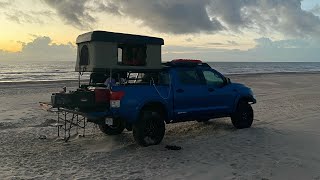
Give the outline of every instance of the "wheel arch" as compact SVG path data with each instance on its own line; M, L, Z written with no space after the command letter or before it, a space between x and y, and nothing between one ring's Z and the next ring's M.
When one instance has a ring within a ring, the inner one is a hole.
M140 109L139 112L139 117L143 111L147 109L154 109L158 112L162 114L166 123L167 123L169 118L167 117L169 117L167 108L164 103L157 101L146 102Z
M233 109L233 111L234 113L236 109L239 103L239 102L244 101L249 103L254 104L256 103L256 99L252 96L250 95L246 95L248 96L239 96L235 102Z

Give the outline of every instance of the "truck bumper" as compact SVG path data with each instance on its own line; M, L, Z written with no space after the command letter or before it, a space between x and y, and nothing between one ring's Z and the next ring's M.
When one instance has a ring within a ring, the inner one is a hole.
M87 121L90 122L101 125L104 125L105 123L105 118L114 118L113 114L111 113L113 112L107 111L105 112L96 112L88 113L87 116Z

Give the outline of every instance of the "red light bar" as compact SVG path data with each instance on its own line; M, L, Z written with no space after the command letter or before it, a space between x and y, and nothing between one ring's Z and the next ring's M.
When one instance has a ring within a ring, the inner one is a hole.
M183 62L191 63L195 63L200 64L203 62L201 60L189 59L175 59L170 62L175 63L185 63Z

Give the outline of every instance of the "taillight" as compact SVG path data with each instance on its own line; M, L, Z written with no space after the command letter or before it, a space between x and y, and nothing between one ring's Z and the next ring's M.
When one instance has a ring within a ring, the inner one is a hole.
M110 100L121 100L122 98L125 94L126 93L122 91L112 92L111 90L110 95Z
M126 94L123 91L113 92L111 90L110 95L110 106L113 108L120 108L121 103L120 101L123 97Z

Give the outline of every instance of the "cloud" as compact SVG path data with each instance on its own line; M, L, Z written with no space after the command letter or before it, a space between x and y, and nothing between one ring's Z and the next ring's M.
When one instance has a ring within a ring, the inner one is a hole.
M215 32L225 29L215 17L208 17L207 8L211 0L199 0L195 1L191 0L182 1L176 0L164 0L156 1L142 0L128 1L124 0L116 1L112 1L104 0L106 1L83 0L79 1L63 0L58 1L50 0L44 0L47 4L56 9L60 16L78 27L83 27L88 26L95 22L95 19L90 15L95 9L101 12L129 17L133 19L137 19L141 21L143 25L147 26L159 32L164 32L176 34L196 33L203 32ZM89 16L89 21L85 24L84 18ZM65 12L66 7L70 7L67 9L73 9ZM71 11L76 8L78 11Z
M57 12L63 20L67 23L69 23L77 28L82 29L91 29L92 24L96 23L96 19L92 16L89 14L90 10L91 9L86 6L89 1L87 0L42 0L46 3L51 7L57 11Z
M311 12L317 15L320 15L320 5L318 4L310 10Z
M208 7L210 11L210 14L220 18L219 19L226 25L230 28L232 29L236 28L240 26L245 26L247 22L247 20L242 14L241 9L245 6L245 2L239 0L235 1L225 0L215 0L211 1L210 6Z
M222 20L230 29L239 30L243 29L248 30L252 30L261 33L271 34L275 32L278 32L290 37L299 36L303 37L306 36L317 36L320 32L320 18L311 13L301 9L301 0L247 0L237 1L213 0L212 2L214 6L211 7L211 13L222 19Z
M56 9L59 15L69 23L77 27L83 28L88 27L95 23L94 12L102 12L114 15L123 16L141 21L143 25L159 32L175 34L187 34L203 32L208 33L216 33L222 31L241 32L249 30L254 31L259 33L272 34L276 32L292 37L297 36L317 36L320 32L320 19L311 12L301 9L301 0L239 0L235 1L219 0L187 0L183 1L177 0L160 0L156 1L144 0L137 0L133 1L123 0L81 0L77 1L69 0L44 0L47 4Z
M111 14L117 15L121 15L121 13L119 7L117 5L107 1L95 0L93 0L89 5L90 9L94 12L95 11L101 12L99 11L106 12L107 12Z
M216 18L208 16L207 7L211 1L207 0L196 0L198 1L190 0L181 1L177 0L165 0L157 1L141 0L137 0L132 3L128 1L111 1L119 8L121 13L125 16L130 17L141 20L143 25L147 26L157 31L178 34L194 33L205 32L215 32L223 30L224 28Z
M188 38L184 40L187 42L192 42L194 40L192 38Z
M236 46L240 44L235 41L230 41L230 40L226 42L230 45L233 45Z
M11 6L12 2L13 1L2 1L4 2L0 2L0 8L6 8L10 6Z
M19 52L10 52L2 50L0 50L0 59L3 60L9 60L17 61L15 60L26 61L47 61L45 60L54 61L71 61L69 60L75 61L76 55L76 47L70 43L66 44L58 44L52 43L52 42L51 38L45 36L43 37L38 37L31 42L27 43L23 42L18 42L22 44L22 50Z
M191 0L181 1L175 0L171 1L167 0L155 1L144 0L128 1L124 0L116 1L112 1L82 0L78 1L68 0L44 0L49 6L57 10L58 13L66 22L71 24L78 28L88 29L96 23L96 20L93 16L94 12L101 12L128 17L140 20L142 24L160 32L165 32L177 34L186 33L205 32L213 32L223 30L222 26L216 18L208 16L206 7L210 1L208 0L201 0L195 1Z
M0 2L0 10L1 8L0 14L8 20L19 24L45 24L48 20L52 20L53 12L49 10L42 10L28 9L28 10L21 8L21 5L17 2L13 0L11 1L4 1Z
M226 45L224 43L212 42L206 44L211 45L219 46Z
M51 18L52 14L53 15L52 11L30 11L26 12L19 10L13 10L13 9L4 13L8 20L15 22L19 24L29 23L38 24L44 24L45 20L47 20L47 18Z
M209 45L218 46L223 47L230 47L237 46L240 44L234 41L227 41L222 43L218 42L210 42L206 44Z
M260 38L255 40L256 44L256 47L245 51L235 49L233 50L211 48L195 47L169 46L164 46L163 51L163 60L168 61L172 59L182 58L195 59L201 59L205 61L231 61L235 62L239 61L266 62L270 61L281 62L305 62L318 62L319 60L320 42L315 40L306 40L294 39L274 41L268 38Z
M271 39L263 37L264 38L255 39L256 44L257 42L256 48L274 48L272 49L279 48L296 48L294 49L303 48L312 48L317 46L316 42L315 42L311 40L307 40L295 39L284 40L272 41Z
M236 49L232 50L203 47L165 46L163 48L163 61L168 61L172 59L182 58L195 59L201 59L205 61L253 61L257 62L264 61L284 61L282 62L291 61L308 61L313 62L319 61L320 42L316 40L312 39L300 40L302 39L291 39L274 41L268 38L262 37L264 38L255 39L256 47L244 51ZM64 44L53 44L51 38L43 36L45 37L38 37L31 42L27 43L23 42L19 42L22 46L22 50L19 52L8 52L0 49L0 60L37 61L75 61L76 57L76 48L72 43ZM223 45L231 44L228 42Z
M234 41L226 41L225 43L219 42L210 42L206 44L208 45L219 46L224 47L237 46L240 44Z

